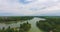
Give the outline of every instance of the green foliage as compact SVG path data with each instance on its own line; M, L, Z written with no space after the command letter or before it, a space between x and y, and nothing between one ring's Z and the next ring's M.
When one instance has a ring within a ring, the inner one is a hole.
M60 18L45 18L48 20L42 21L44 20L37 22L36 26L37 24L37 28L38 27L43 30L47 32L51 31L56 32L60 32Z
M27 21L27 23L20 24L20 27L19 28L15 27L17 28L10 28L10 26L6 29L3 27L2 31L1 29L0 32L28 32L31 27L31 23L30 25Z
M6 22L17 21L23 21L33 19L33 17L26 16L22 16L10 17L12 16L8 17L7 16L5 17L0 17L0 22Z
M27 23L22 24L24 25L21 24L20 29L24 29L22 30L27 31L31 28L31 23L30 25L27 21Z

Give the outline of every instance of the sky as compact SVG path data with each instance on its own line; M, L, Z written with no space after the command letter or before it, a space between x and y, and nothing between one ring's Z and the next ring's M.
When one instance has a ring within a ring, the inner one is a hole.
M0 16L60 16L60 0L0 0Z

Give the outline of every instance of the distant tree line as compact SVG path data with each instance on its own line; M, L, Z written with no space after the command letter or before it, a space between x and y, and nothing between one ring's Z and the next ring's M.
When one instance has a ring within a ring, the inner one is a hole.
M0 22L4 22L15 21L23 21L33 19L34 17L25 16L23 17L0 17Z

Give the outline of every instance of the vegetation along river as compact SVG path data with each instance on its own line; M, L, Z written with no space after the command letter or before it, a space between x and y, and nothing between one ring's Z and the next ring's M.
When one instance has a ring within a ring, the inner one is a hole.
M29 20L21 22L18 21L17 23L6 24L4 23L0 23L0 28L1 30L4 26L6 28L10 26L12 28L17 27L21 26L19 25L22 24L28 21L31 25L31 29L27 32L43 32L36 26L36 22L40 20L46 20L42 18L38 18L36 17L31 20Z

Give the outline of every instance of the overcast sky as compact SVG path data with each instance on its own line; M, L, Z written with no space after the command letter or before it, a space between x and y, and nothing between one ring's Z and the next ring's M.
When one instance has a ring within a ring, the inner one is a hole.
M60 16L60 0L0 0L0 16Z

